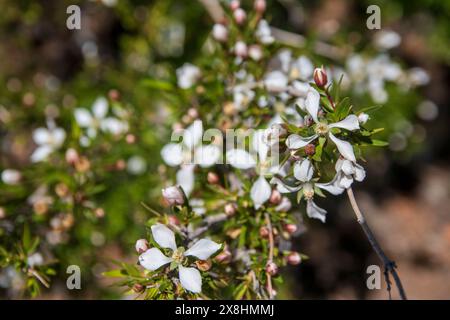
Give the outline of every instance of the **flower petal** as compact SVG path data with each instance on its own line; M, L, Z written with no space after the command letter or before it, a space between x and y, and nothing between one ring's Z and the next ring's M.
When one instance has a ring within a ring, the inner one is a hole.
M125 122L118 119L112 117L108 117L108 118L102 120L100 124L101 129L105 132L109 133L113 135L119 135L127 131L128 129L128 124Z
M277 190L281 193L290 193L299 191L303 186L302 184L294 187L286 185L282 180L276 177L273 177L270 182L271 184L275 184L277 186Z
M207 239L202 239L198 241L197 241L194 245L183 254L186 256L193 256L198 258L199 259L204 260L208 259L211 255L217 252L221 247L221 245L211 240Z
M338 185L336 179L332 179L334 180L328 183L315 183L315 186L321 189L325 190L330 193L334 195L338 195L342 193L344 190L343 188Z
M264 177L265 176L260 176L253 185L250 192L251 199L253 200L255 209L258 209L270 198L272 190L270 185Z
M346 159L345 159L343 160L342 161L342 165L341 170L347 175L351 175L355 173L355 169L353 163L350 161Z
M226 152L227 165L228 164L229 164L235 168L243 170L255 167L256 166L256 162L254 158L251 154L244 150L240 149L232 149Z
M202 141L203 131L203 125L201 120L196 120L186 129L184 130L183 137L183 143L191 150Z
M319 219L320 220L324 223L325 223L326 217L326 210L317 206L313 201L314 200L308 200L307 203L306 211L308 216L311 218Z
M349 188L352 184L353 182L353 178L351 175L347 175L342 172L340 172L337 177L337 183L341 188L345 188L345 189Z
M92 126L93 122L93 118L91 114L87 109L81 108L76 108L74 112L75 119L77 123L80 127L88 127Z
M37 129L33 131L33 139L35 143L39 145L48 144L48 143L51 139L51 134L49 130L45 128L37 128Z
M352 146L349 142L336 138L330 131L329 134L330 139L334 142L340 153L343 157L351 161L356 162L356 160Z
M43 146L38 147L32 154L30 158L33 163L39 162L44 160L54 151L52 147L47 145L43 145Z
M286 146L290 149L299 149L306 146L307 145L317 138L317 134L309 137L302 137L296 134L291 134L286 140Z
M195 163L200 165L202 167L210 167L215 164L216 164L218 160L219 160L222 153L221 154L221 150L218 146L211 144L209 145L202 145L198 146L195 150Z
M329 125L328 127L331 128L339 128L346 129L351 131L356 130L360 128L359 125L358 117L357 116L352 114L352 115L347 116L346 118L340 121Z
M188 197L194 188L195 177L194 174L195 165L183 165L180 170L176 173L177 184L182 187L183 190L187 197Z
M95 118L99 119L103 119L106 115L108 111L108 103L107 99L103 97L100 97L96 99L93 105L92 110L95 117Z
M357 164L355 166L355 175L354 173L355 180L360 182L364 180L366 176L366 173L363 167Z
M161 156L165 163L170 166L177 166L181 164L183 160L183 154L182 145L180 144L173 143L169 143L162 148L161 152Z
M261 162L266 161L269 150L269 146L265 141L265 130L256 130L253 135L252 141L252 145L253 149L254 150L258 152L259 160Z
M163 248L169 248L173 250L176 250L177 248L175 240L175 235L172 230L171 230L163 224L158 223L156 224L151 226L151 229L153 238L157 244Z
M306 100L305 101L305 105L306 109L316 123L318 122L318 115L320 98L320 94L315 89L311 88L310 89L307 94Z
M66 137L66 133L64 129L60 128L56 128L50 132L52 136L52 141L51 139L52 144L55 148L59 148L63 143Z
M293 173L296 179L303 182L306 182L311 180L314 173L314 170L312 165L309 159L304 159L296 162L293 169Z
M153 271L158 269L162 266L167 264L173 261L173 259L165 256L158 248L151 248L140 255L138 259L141 266L148 270Z
M179 265L179 277L182 287L187 290L194 293L199 293L201 292L202 280L200 272L197 269L193 268L186 268L181 265Z

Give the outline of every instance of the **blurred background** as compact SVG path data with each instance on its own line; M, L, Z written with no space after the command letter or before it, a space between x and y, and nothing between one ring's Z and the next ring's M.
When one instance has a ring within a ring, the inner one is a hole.
M0 183L0 246L7 251L13 250L27 227L45 240L40 242L43 259L49 263L48 275L52 277L51 289L41 289L41 298L57 299L72 298L119 298L122 294L100 275L110 267L112 259L134 261L134 242L145 233L145 222L149 215L144 204L157 202L164 175L159 152L169 133L177 104L166 93L163 86L145 79L173 79L177 67L201 55L213 23L201 1L163 0L148 1L137 0L67 1L57 0L27 1L0 0L0 151L0 172L11 169L21 172L21 183L11 183L4 174ZM272 26L341 48L348 55L325 58L345 67L352 52L371 57L387 55L404 69L416 71L418 87L405 89L395 83L386 83L387 99L376 113L377 123L386 128L379 137L390 142L387 148L378 148L367 155L368 179L354 187L356 196L376 235L389 257L395 261L409 299L450 299L450 179L449 126L450 2L437 0L379 1L324 0L318 1L268 0L267 18ZM386 299L386 290L366 290L367 266L379 263L349 208L346 197L328 199L324 206L329 213L327 224L305 220L305 231L296 241L294 248L310 257L299 266L287 268L285 284L279 289L280 299ZM29 158L35 146L31 138L33 130L46 125L46 119L52 118L74 136L78 134L72 120L73 108L89 108L99 96L104 96L115 109L132 111L126 114L130 129L126 137L118 141L104 138L85 151L91 161L87 179L82 181L67 172L67 168L61 164L31 166ZM5 257L0 265L0 298L23 298L23 287L36 288L21 277ZM381 30L393 31L399 38L394 46L380 44L376 31L366 28L367 7L374 4L381 8ZM82 290L67 291L65 267L71 264L81 265L83 271ZM66 7L75 3L81 7L81 30L68 30ZM367 91L350 92L355 105L378 104ZM62 193L59 181L66 181L74 200L69 204L53 200ZM76 229L60 213L83 202L82 209L74 209ZM42 193L54 205L49 209L42 208ZM40 190L41 202L34 202L29 196ZM55 227L58 223L69 226L65 229Z

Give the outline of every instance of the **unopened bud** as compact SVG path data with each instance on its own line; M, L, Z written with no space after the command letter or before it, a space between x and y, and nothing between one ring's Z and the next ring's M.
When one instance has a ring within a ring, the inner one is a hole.
M78 153L75 149L71 148L68 148L65 154L65 156L66 162L71 165L74 165L77 161L78 163L79 157Z
M136 241L135 248L138 253L141 254L145 252L149 249L149 244L147 240L145 239L140 239Z
M358 120L360 124L364 124L368 121L369 117L369 115L363 112L358 115Z
M263 56L263 52L260 46L258 45L251 45L248 51L249 57L255 61L259 61L262 57Z
M236 43L234 49L236 56L243 58L245 58L247 55L247 46L243 41L239 41L237 42Z
M195 263L197 267L200 271L207 271L211 268L212 264L213 263L209 260L197 260Z
M90 161L85 157L80 157L76 163L75 164L75 169L79 172L83 173L89 170L90 168Z
M69 191L69 189L67 185L63 183L58 183L55 188L55 193L61 198L62 198L68 195Z
M233 216L235 214L237 209L235 204L233 203L229 203L225 205L224 210L227 216Z
M296 265L300 264L302 260L300 254L297 252L291 252L287 257L287 262L291 265Z
M115 165L115 169L119 171L121 171L125 169L127 165L127 164L124 159L120 159L116 161Z
M4 219L6 216L6 212L4 208L2 207L0 207L0 219Z
M102 208L96 208L94 211L95 216L98 218L103 218L105 215L105 210Z
M233 11L239 8L240 6L240 1L238 0L233 0L232 2L231 0L230 7L232 11L233 9Z
M15 185L19 183L21 179L22 175L21 175L20 171L13 169L5 169L1 174L1 178L3 182L4 183L10 185Z
M115 101L119 101L121 97L120 92L116 89L111 89L110 91L109 89L108 95L111 100Z
M310 143L306 145L304 150L305 150L306 155L311 156L313 156L315 153L315 145Z
M177 226L180 225L180 222L178 218L174 215L169 215L168 218L168 222L169 224Z
M246 18L246 13L242 8L238 8L234 11L233 15L235 20L237 24L241 25L245 22Z
M127 134L125 139L128 144L134 144L136 141L136 136L132 134Z
M212 34L214 39L220 42L226 42L228 39L228 31L226 27L222 24L215 24L213 27L213 29Z
M137 283L133 285L132 289L135 293L139 293L143 292L145 288L142 284Z
M314 80L317 86L321 88L325 87L328 81L326 72L324 68L322 67L320 68L315 68L313 75Z
M269 201L271 204L276 205L280 204L281 200L282 200L282 196L280 192L276 189L274 189L273 191L272 189L271 197L270 195Z
M278 267L275 263L271 262L269 262L266 266L265 270L269 275L274 276L278 273Z
M297 225L295 224L285 224L287 225L283 225L285 226L283 227L285 231L286 231L290 234L294 234L298 229Z
M208 172L207 177L207 179L208 183L214 185L219 183L220 179L218 175L216 173L212 172Z
M162 195L169 205L180 205L184 204L184 200L185 202L183 191L177 186L172 186L161 190L162 191Z
M230 262L232 257L231 253L227 247L225 247L223 251L217 255L214 259L219 263L226 264Z
M264 226L261 227L260 226L259 232L259 236L260 234L261 238L264 238L265 239L269 237L269 233L270 233L268 228Z
M254 8L256 12L261 13L263 13L266 9L266 1L264 0L255 0L254 4Z
M292 206L292 204L288 197L282 197L280 204L275 208L278 212L286 212L290 210Z
M194 119L198 118L198 113L197 109L193 108L189 108L187 112L187 113L190 117Z

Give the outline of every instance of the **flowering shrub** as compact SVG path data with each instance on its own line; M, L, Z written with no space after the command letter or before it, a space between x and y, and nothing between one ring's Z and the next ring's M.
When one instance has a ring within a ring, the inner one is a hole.
M291 249L291 238L302 233L302 210L310 218L326 222L326 211L317 204L328 194L337 196L350 189L354 181L364 181L366 174L362 166L364 150L370 146L385 146L385 142L372 138L380 129L369 129L366 125L371 109L352 105L350 99L342 94L341 87L345 74L340 74L334 82L324 67L317 67L305 54L295 57L293 52L277 44L266 21L262 17L265 1L255 1L255 9L247 14L235 0L227 10L226 20L213 26L208 56L196 65L187 63L177 70L177 83L187 108L180 108L180 117L185 125L176 122L171 141L162 148L161 157L171 170L173 181L161 192L170 210L166 212L152 212L156 215L146 223L151 230L150 238L137 240L136 247L139 254L139 266L122 263L122 268L106 273L110 276L123 278L120 283L147 299L196 298L271 299L277 295L276 284L284 281L278 269L288 264L298 265L306 256ZM178 247L176 237L183 245Z

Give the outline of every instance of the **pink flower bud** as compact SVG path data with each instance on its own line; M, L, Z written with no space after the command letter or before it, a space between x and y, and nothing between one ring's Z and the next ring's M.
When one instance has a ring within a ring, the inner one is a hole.
M149 244L147 240L145 239L140 239L136 241L135 248L138 253L141 254L145 252L149 249Z
M234 48L235 54L239 57L244 58L246 57L248 52L247 45L242 41L237 41Z
M274 191L273 189L270 197L269 200L271 204L276 205L280 204L281 200L282 200L282 196L280 192L278 190L274 189Z
M246 13L243 9L239 8L235 10L233 14L235 20L237 24L241 25L245 22L246 18Z
M365 113L360 113L358 116L358 120L360 124L364 124L368 121L369 117L369 115Z
M178 218L174 215L170 215L169 214L168 219L169 224L177 226L180 225L180 222Z
M134 144L136 142L136 138L135 135L131 134L127 134L126 137L126 142L129 144Z
M71 165L73 165L77 162L79 161L79 157L78 153L75 149L71 148L68 148L65 155L66 162Z
M291 252L287 257L287 262L291 265L296 265L300 264L302 260L300 254L297 252Z
M260 237L265 239L269 237L269 233L270 233L268 228L264 226L262 226L261 228L260 226L259 233Z
M215 260L219 263L221 263L225 264L230 262L232 257L231 252L227 249L229 248L225 248L222 252L217 255L214 259Z
M265 270L269 275L274 276L278 273L278 267L275 263L271 262L269 262L266 266Z
M263 13L266 9L266 1L264 0L255 0L254 4L254 8L256 12L261 13Z
M258 61L262 58L263 54L261 47L258 45L250 45L248 53L250 57L251 58L256 61Z
M208 183L214 185L219 183L220 179L218 175L216 173L212 172L208 172L207 177L207 179Z
M321 88L325 87L328 81L326 72L324 68L322 67L320 68L315 68L313 75L314 80L317 86Z
M232 2L231 0L230 7L232 11L233 9L233 11L239 8L240 6L240 1L238 0L233 0Z
M288 224L284 225L284 230L286 231L290 234L291 234L295 233L298 229L297 225L295 224Z
M229 203L225 205L224 210L227 216L233 216L236 212L236 205L233 203Z
M169 205L180 205L184 204L184 200L185 202L183 191L179 188L181 187L174 186L173 186L163 189L162 190L162 195Z
M213 26L213 30L212 32L214 39L215 39L220 42L224 42L227 41L228 37L228 31L226 27L222 24L216 24Z

